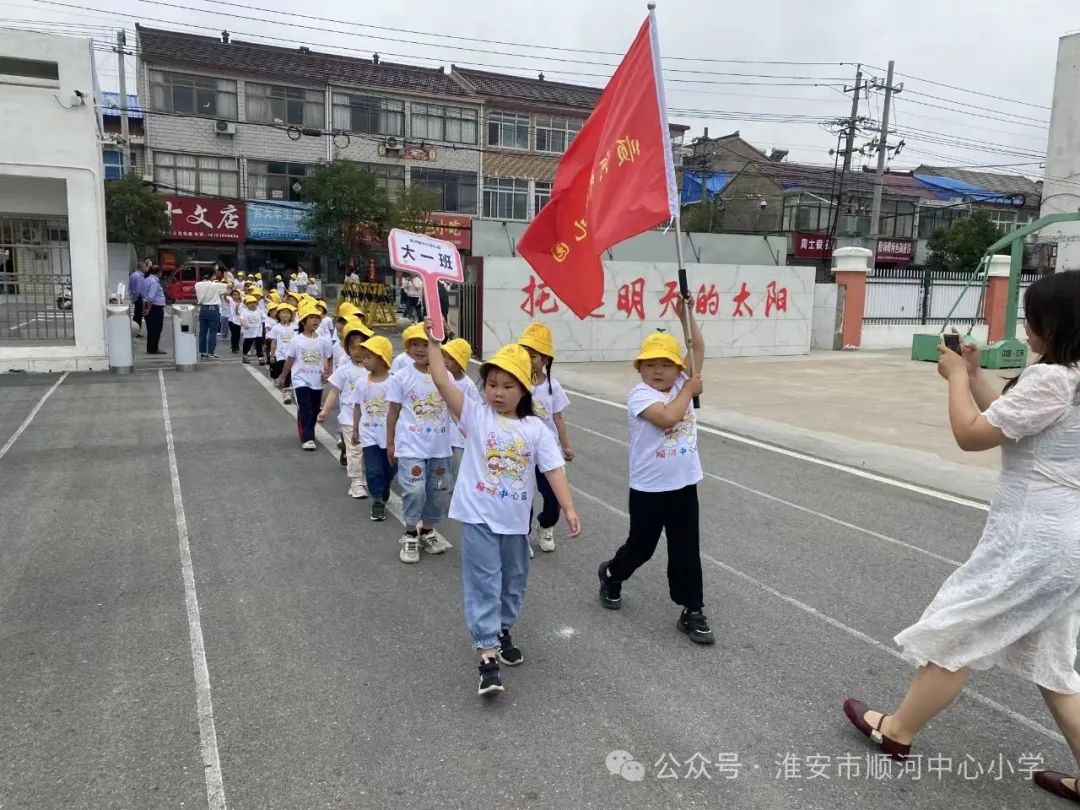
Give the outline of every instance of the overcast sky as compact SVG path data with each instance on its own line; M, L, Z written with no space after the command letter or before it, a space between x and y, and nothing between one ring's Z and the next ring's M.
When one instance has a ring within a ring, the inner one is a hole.
M1080 3L1075 0L915 0L882 4L856 0L660 0L657 10L671 119L691 125L691 137L708 128L711 136L737 131L761 149L790 149L790 160L827 164L837 140L818 121L848 116L851 98L841 88L854 82L855 62L865 62L867 76L882 76L890 58L905 89L896 97L892 145L905 141L890 166L978 164L1040 177L1051 103L1058 37L1080 28ZM348 0L232 0L56 0L69 8L39 0L0 0L4 18L34 21L41 28L87 33L105 39L113 27L143 24L207 34L227 28L234 37L359 55L379 52L385 60L431 65L460 64L534 75L542 70L548 79L602 86L619 56L625 50L646 13L645 3L627 0L461 1L452 3L429 0L383 3ZM104 89L116 89L117 71L114 55L99 51L100 80ZM860 113L880 121L882 94L872 92ZM968 89L1010 100L973 95ZM825 64L769 64L765 62L829 63Z

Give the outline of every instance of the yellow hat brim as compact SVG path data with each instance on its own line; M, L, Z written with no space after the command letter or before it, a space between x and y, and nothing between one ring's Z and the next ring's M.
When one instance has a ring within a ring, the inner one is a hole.
M682 357L670 352L659 349L650 349L642 352L637 356L633 362L634 368L638 370L640 362L653 359L664 359L672 361L681 371L685 369Z

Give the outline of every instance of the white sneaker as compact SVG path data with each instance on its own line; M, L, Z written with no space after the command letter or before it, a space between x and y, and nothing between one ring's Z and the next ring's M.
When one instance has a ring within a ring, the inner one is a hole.
M354 481L347 492L349 496L355 499L364 499L368 498L368 492L365 485L359 481Z
M406 534L400 538L401 548L399 554L399 558L402 563L413 564L420 562L419 541L417 537Z
M428 553L434 555L442 554L453 548L452 544L435 529L431 533L420 535L420 542L424 550Z
M293 400L293 394L291 388L285 388L283 396L283 402L287 405L292 404Z
M539 544L541 551L546 552L553 552L555 549L555 544L553 528L539 528L539 535L540 539Z
M309 441L303 442L301 446L303 450L308 451L313 451L317 449L316 441L310 440Z
M531 543L528 544L529 550L529 558L532 559L535 557L535 552L531 544Z

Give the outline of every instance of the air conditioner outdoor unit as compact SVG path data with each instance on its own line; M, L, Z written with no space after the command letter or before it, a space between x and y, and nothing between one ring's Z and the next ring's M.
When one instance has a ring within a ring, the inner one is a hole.
M217 120L215 123L215 133L219 135L227 135L234 136L236 133L236 126L234 122L222 120Z
M396 136L388 136L384 142L384 146L387 151L400 151L402 148L402 143Z

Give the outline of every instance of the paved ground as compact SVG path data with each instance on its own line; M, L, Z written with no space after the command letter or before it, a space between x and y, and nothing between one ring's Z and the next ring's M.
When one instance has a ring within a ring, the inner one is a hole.
M595 568L626 536L625 412L575 394L568 417L578 457L569 470L586 533L535 559L526 608L517 632L527 663L505 673L509 692L491 703L475 697L474 663L462 618L457 551L407 567L397 561L399 525L369 523L366 506L346 498L344 473L328 452L300 453L292 418L251 368L227 360L190 374L145 369L126 379L97 375L0 378L0 722L0 808L272 808L643 807L834 808L1001 808L1061 806L1024 779L1030 754L1065 770L1073 764L1034 688L997 672L979 675L958 704L919 738L919 773L885 775L839 710L852 693L884 706L897 701L912 670L893 653L891 636L915 620L938 586L973 546L986 513L981 508L708 432L700 437L707 478L700 487L708 610L719 639L715 648L694 647L674 629L677 610L668 602L662 553L625 586L622 612L605 612L596 601ZM605 766L612 751L626 751L642 764L611 774ZM736 779L725 779L716 762L736 763Z

